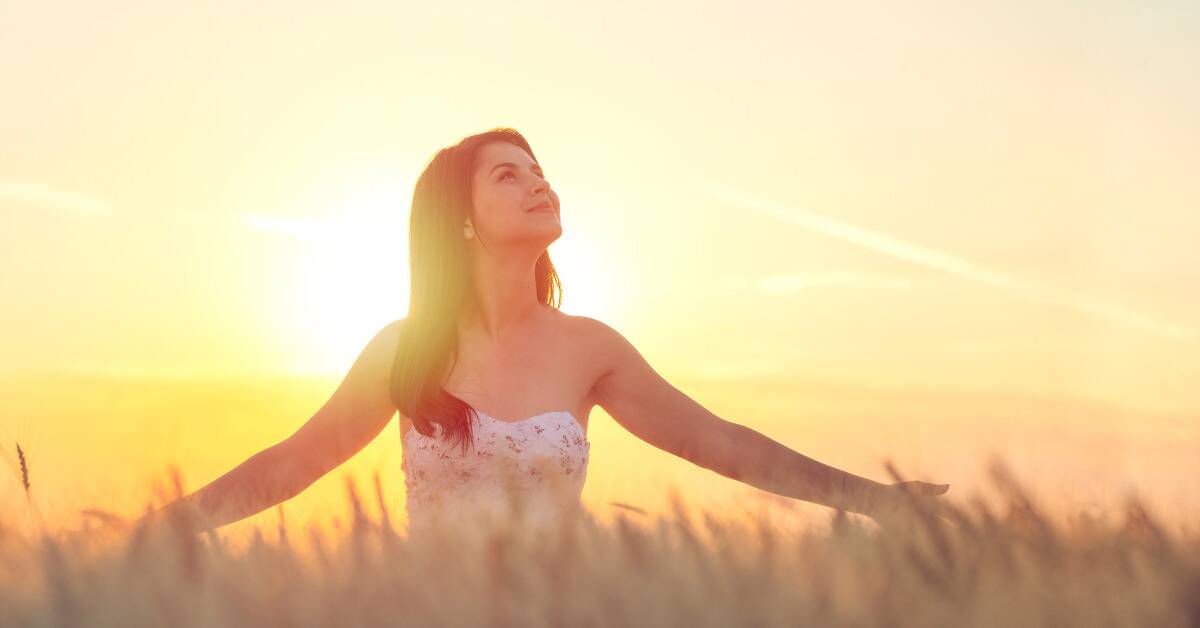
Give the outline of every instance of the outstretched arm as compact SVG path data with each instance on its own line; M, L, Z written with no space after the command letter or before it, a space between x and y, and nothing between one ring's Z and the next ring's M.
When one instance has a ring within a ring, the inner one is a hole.
M595 320L596 345L607 370L596 384L595 393L599 405L621 425L637 437L659 448L724 476L773 493L855 513L872 515L874 504L887 494L887 485L834 468L797 452L748 427L725 420L706 409L660 376L627 339L604 323Z
M388 424L395 412L388 393L390 368L399 337L401 319L386 326L371 339L327 402L290 437L258 453L204 487L143 517L155 520L166 519L181 522L193 532L200 532L240 520L269 508L296 495L365 446Z

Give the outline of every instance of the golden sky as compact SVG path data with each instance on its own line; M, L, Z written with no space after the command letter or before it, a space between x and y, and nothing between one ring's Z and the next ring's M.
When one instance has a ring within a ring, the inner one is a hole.
M79 3L15 0L0 8L0 290L0 374L25 382L77 377L199 381L303 375L320 382L264 431L229 437L219 462L191 476L196 483L287 434L317 409L370 336L407 309L407 213L413 182L436 149L493 126L513 126L526 135L562 201L563 237L550 248L565 286L565 311L601 319L623 332L665 376L727 418L754 426L800 450L826 417L869 416L903 435L977 411L1031 403L1021 416L1039 428L1115 434L1115 448L1157 425L1194 465L1200 413L1200 246L1200 13L1189 3L730 3L424 3ZM11 413L38 405L9 396L0 438L34 437L53 460L53 433L83 439L116 427L136 437L149 418L98 404L107 421L85 421L73 412L30 422ZM851 413L857 395L894 411L896 396L919 396L929 413ZM621 436L598 408L590 429L653 460L667 455ZM847 419L838 428L877 454L896 442L870 441L864 424ZM823 460L836 465L866 453L834 438ZM200 422L254 421L234 403ZM75 463L100 468L108 453L79 451ZM1068 419L1057 404L1082 404L1096 411ZM935 481L958 470L927 462ZM772 381L770 392L737 388ZM880 474L864 457L860 473Z

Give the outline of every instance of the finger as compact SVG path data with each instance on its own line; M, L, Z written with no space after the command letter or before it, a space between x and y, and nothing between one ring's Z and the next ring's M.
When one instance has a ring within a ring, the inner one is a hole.
M949 489L949 484L942 484L922 483L921 488L921 492L926 495L938 495L943 494Z
M921 482L921 483L914 485L910 493L924 497L940 495L948 492L949 484L936 484Z

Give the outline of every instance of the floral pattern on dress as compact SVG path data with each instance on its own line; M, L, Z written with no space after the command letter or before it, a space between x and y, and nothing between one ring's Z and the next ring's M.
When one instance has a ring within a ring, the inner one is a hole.
M578 502L585 481L591 444L573 413L557 410L518 421L503 421L479 412L472 419L474 446L464 454L461 448L444 440L442 425L434 424L434 436L424 436L411 427L402 437L402 468L405 475L406 507L410 521L428 514L429 510L451 503L471 504L497 498L502 499L506 488L512 488L524 496L561 496Z

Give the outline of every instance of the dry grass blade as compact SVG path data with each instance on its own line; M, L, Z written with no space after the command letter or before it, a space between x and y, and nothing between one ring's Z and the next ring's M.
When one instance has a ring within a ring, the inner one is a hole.
M19 443L16 444L16 449L18 456L21 478L23 487L27 495L29 494L31 486L29 476L29 470L25 454Z
M643 515L648 515L647 511L641 508L626 503L614 501L610 501L609 504L615 507L634 512Z
M709 511L672 490L670 507L654 514L620 502L612 525L587 517L547 532L530 533L523 520L495 521L495 528L449 517L420 536L390 534L370 520L352 480L347 477L344 510L333 514L342 526L308 526L308 535L289 535L282 505L263 515L268 525L251 528L250 544L234 551L208 530L210 543L189 542L166 525L139 525L124 546L67 542L23 543L0 521L0 625L82 625L101 620L126 626L287 625L394 625L399 616L416 625L729 625L982 626L1040 624L1063 626L1121 625L1188 626L1200 617L1195 588L1200 581L1200 531L1175 534L1138 499L1129 500L1121 519L1089 521L1087 529L1054 529L1059 547L1047 553L1035 521L1050 519L1014 481L1002 485L1010 516L998 515L979 496L966 496L972 511L955 510L959 528L926 524L913 512L913 535L873 534L844 512L834 511L834 525L790 530L765 514L742 521L736 505ZM91 507L84 515L102 521L114 515ZM387 512L377 475L375 489L381 515ZM451 591L472 591L471 596L448 597ZM279 534L268 533L277 514Z

